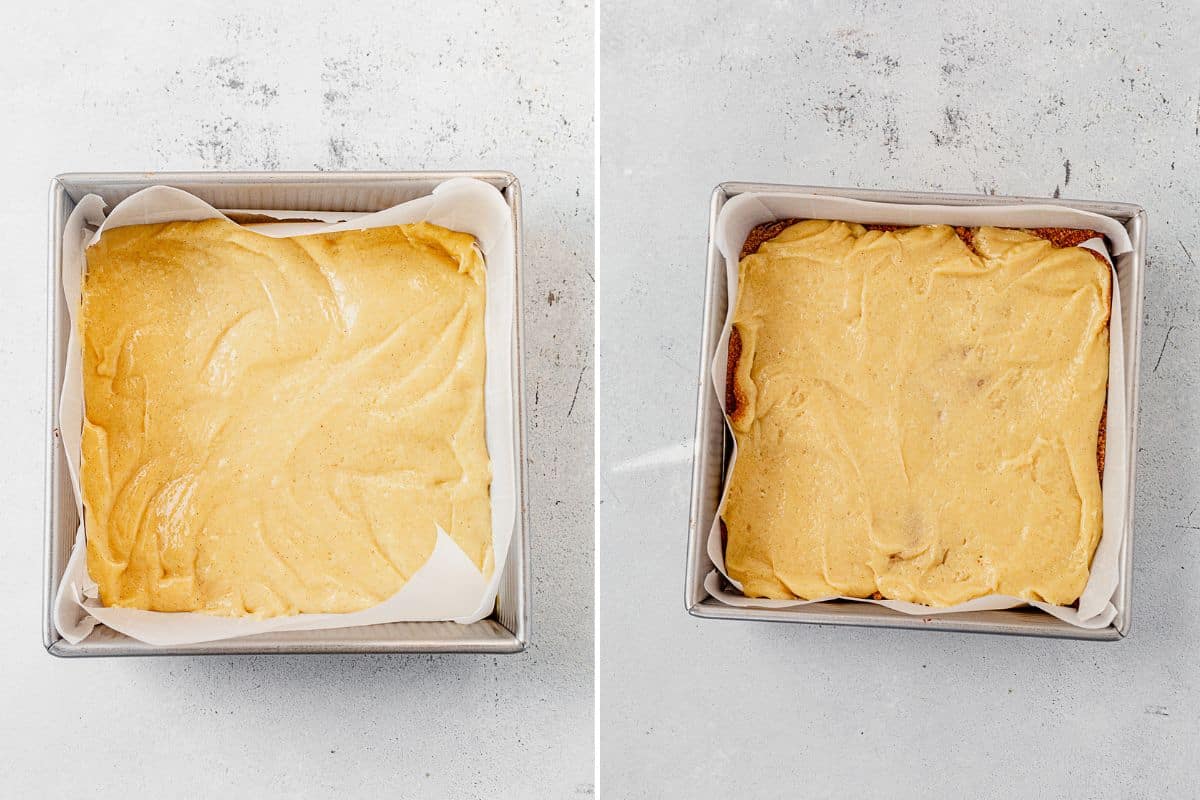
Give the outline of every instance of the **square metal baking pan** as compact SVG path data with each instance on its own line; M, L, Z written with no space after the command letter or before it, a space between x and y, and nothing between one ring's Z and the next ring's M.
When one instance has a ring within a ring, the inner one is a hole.
M685 607L694 616L708 618L990 633L1112 641L1122 638L1129 631L1131 610L1133 507L1137 441L1138 385L1146 240L1146 215L1142 207L1121 203L1033 198L907 192L730 182L718 185L713 193L710 212L707 275L702 334L685 595ZM1134 249L1113 259L1121 294L1125 352L1127 427L1128 499L1123 522L1125 532L1120 559L1122 570L1116 600L1117 616L1108 627L1095 630L1080 629L1029 606L1005 610L921 616L905 615L875 604L833 601L785 609L737 608L723 604L704 590L704 578L714 568L704 545L722 494L728 442L726 425L708 371L727 312L728 297L723 259L714 238L718 216L728 198L747 192L814 194L896 204L984 205L1053 204L1108 216L1120 222L1128 232Z
M522 277L521 198L519 182L510 172L286 172L76 173L59 175L51 181L49 233L46 495L43 621L44 644L51 654L64 657L103 656L292 653L514 653L525 649L530 631L530 604L525 453L525 424L522 352ZM450 622L409 622L324 630L282 632L182 646L160 647L139 642L100 625L79 645L64 641L53 626L52 605L75 538L79 522L62 445L57 435L59 394L62 386L70 322L62 289L62 232L67 217L83 195L97 194L111 207L142 188L166 184L189 192L220 209L317 211L363 213L376 211L429 194L438 184L455 177L473 177L500 189L510 209L515 233L515 295L512 375L519 498L514 530L494 612L488 618L466 626Z

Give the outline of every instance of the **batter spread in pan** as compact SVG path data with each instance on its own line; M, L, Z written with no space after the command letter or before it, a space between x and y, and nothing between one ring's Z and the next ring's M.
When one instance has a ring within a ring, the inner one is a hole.
M995 593L1068 605L1081 595L1102 529L1099 432L1106 399L1111 272L1105 261L1087 248L1057 245L1046 232L981 227L963 232L947 226L870 230L855 223L808 220L777 228L741 260L730 353L727 407L738 449L724 507L727 570L748 596L772 598L883 597L940 607Z
M106 606L260 616L357 610L377 604L397 592L431 555L439 525L487 575L493 568L489 495L490 465L484 437L485 266L471 236L425 223L291 238L269 238L222 219L109 229L87 252L82 321L85 410L82 474L89 570Z

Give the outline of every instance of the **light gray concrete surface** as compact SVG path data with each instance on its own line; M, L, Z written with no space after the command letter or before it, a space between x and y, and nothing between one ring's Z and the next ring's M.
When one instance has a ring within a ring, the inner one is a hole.
M567 797L592 794L592 366L592 11L573 3L298 3L266 6L220 3L146 4L122 1L97 4L29 4L7 9L0 31L6 107L0 126L5 178L0 204L4 238L0 413L8 423L7 457L0 464L0 499L6 536L0 578L7 613L0 620L0 797L268 797ZM47 655L40 645L47 191L51 175L69 170L314 169L510 169L522 179L526 204L526 297L534 583L533 644L526 654L502 657L292 657L60 661Z
M600 795L617 798L834 797L1188 797L1200 795L1200 686L1196 666L1200 651L1200 442L1197 188L1200 184L1200 97L1196 83L1200 18L1189 3L1013 4L712 2L661 5L650 15L638 3L608 0L600 5L598 404ZM708 204L712 187L723 179L1109 199L1142 203L1150 218L1136 506L1133 624L1129 638L1114 644L697 620L683 612L683 577Z

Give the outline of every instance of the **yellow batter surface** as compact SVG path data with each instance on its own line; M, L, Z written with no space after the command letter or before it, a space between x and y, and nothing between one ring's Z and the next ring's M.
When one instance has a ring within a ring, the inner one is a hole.
M472 237L426 223L283 239L268 238L222 219L109 229L88 251L82 317L85 405L82 475L89 571L106 606L260 616L353 611L377 604L398 591L431 554L440 525L487 575L493 568L489 495L490 465L484 437L485 267Z
M750 596L786 599L873 595L940 607L995 593L1068 605L1081 595L1102 530L1101 488L1097 459L1098 430L1107 391L1110 270L1086 248L1060 248L1017 229L977 229L973 252L949 226L927 226L885 233L842 222L805 221L792 226L741 261L734 323L744 343L734 384L740 397L732 419L738 450L723 515L727 530L726 568Z

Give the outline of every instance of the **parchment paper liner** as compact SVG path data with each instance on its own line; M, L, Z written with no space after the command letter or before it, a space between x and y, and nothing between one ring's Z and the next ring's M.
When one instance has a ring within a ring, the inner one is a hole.
M826 196L763 192L736 195L723 206L717 220L716 243L725 260L729 302L725 323L711 365L711 379L724 413L728 343L737 297L738 265L741 248L752 227L780 219L829 219L870 224L910 226L926 224L944 224L968 227L988 226L1021 228L1058 227L1095 230L1105 236L1117 256L1133 249L1125 228L1108 217L1052 205L956 206L890 204ZM1105 466L1102 485L1103 532L1091 565L1089 579L1076 608L1026 601L1006 595L989 595L948 607L932 607L900 601L837 597L814 600L784 600L749 598L740 594L742 587L726 573L720 525L726 497L725 491L707 541L707 552L716 568L705 577L705 589L716 599L730 606L780 609L837 599L878 604L908 615L921 616L1033 606L1070 624L1089 629L1106 628L1116 616L1115 600L1121 574L1120 561L1126 493L1126 420L1122 322L1118 281L1113 273L1110 321L1110 348ZM1102 254L1112 264L1104 239L1092 239L1082 244ZM726 487L737 455L735 442L725 476ZM728 591L726 582L738 591Z
M456 178L439 185L431 195L367 215L333 215L346 221L335 224L290 222L247 226L264 235L281 237L369 228L424 221L474 235L485 257L487 271L485 325L487 369L485 387L486 440L493 471L491 491L494 572L486 579L460 547L439 527L432 556L393 597L371 608L346 614L304 614L264 619L223 617L199 613L167 613L100 606L95 583L88 577L79 476L83 408L81 350L77 321L86 247L108 228L170 221L222 218L221 212L187 192L167 187L149 187L120 202L105 218L103 201L95 194L83 197L66 222L64 236L63 287L72 323L60 403L59 425L81 523L55 602L54 619L59 633L72 644L83 640L98 622L149 644L170 645L217 640L275 631L337 628L405 621L451 621L465 624L477 621L491 614L509 548L516 514L516 472L512 391L512 361L515 253L512 215L499 190L476 179ZM279 218L330 218L314 212L266 211L256 213Z

